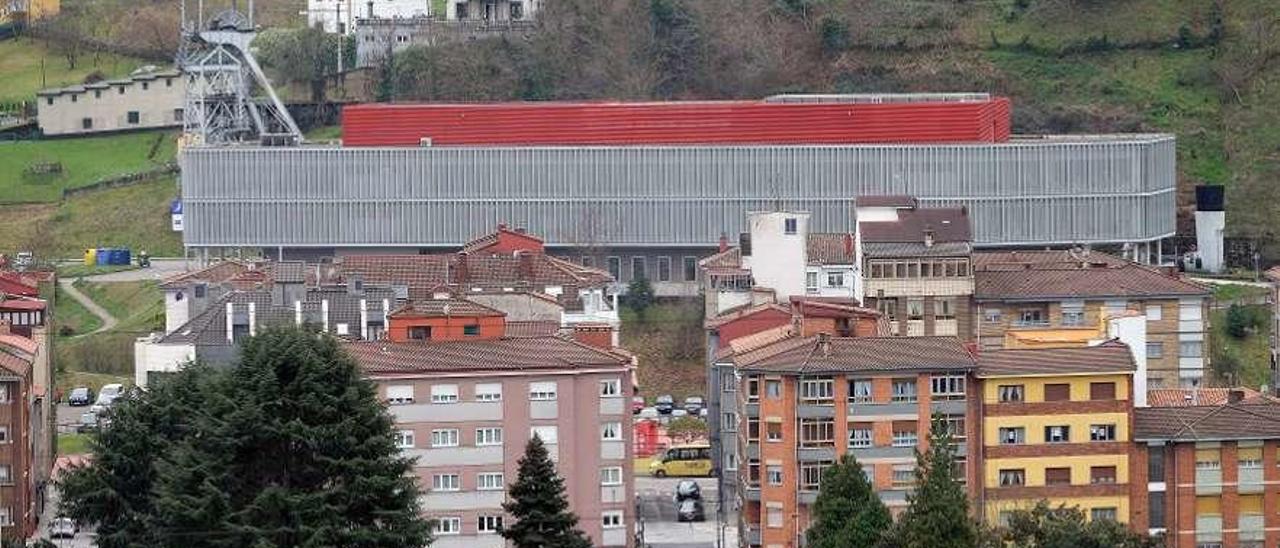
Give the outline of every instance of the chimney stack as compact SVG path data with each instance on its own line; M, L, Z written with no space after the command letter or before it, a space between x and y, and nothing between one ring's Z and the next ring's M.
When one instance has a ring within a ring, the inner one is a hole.
M572 326L572 337L574 341L604 350L613 350L613 328L607 324L603 323L579 323Z
M469 254L464 251L457 253L455 268L455 278L454 282L465 291L469 282Z
M843 239L844 248L844 252L846 256L851 257L854 255L854 238L852 234L846 233Z
M719 252L723 253L728 250L729 246L729 242L726 233L722 232L719 239Z
M830 334L823 332L817 334L818 353L823 357L829 357L831 348Z
M518 262L518 281L532 282L534 277L533 274L534 267L533 262L534 258L532 253L528 251L524 250L517 252Z
M1228 391L1228 403L1233 404L1238 404L1243 402L1245 398L1245 394L1243 390L1239 388L1233 388Z
M935 233L934 229L930 228L926 228L924 232L924 244L927 249L933 246L935 238Z

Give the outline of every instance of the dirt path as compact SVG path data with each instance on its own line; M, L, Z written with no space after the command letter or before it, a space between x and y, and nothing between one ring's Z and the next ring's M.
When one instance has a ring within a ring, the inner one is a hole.
M75 336L80 337L100 333L114 328L119 321L114 317L105 309L74 287L73 283L73 279L64 278L59 280L59 284L62 290L96 316L102 321L102 325L96 330L90 333Z

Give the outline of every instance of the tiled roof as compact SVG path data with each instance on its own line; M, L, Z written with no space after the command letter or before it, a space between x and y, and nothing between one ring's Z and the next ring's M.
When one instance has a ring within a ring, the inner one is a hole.
M34 278L25 276L17 272L9 272L0 272L0 293L33 297L38 296L39 292L38 283Z
M741 254L739 248L733 247L704 258L699 261L699 265L704 268L710 269L717 268L739 268L741 265Z
M971 242L972 238L967 211L963 208L931 208L898 210L898 221L865 222L859 223L863 243L904 242L924 242L927 229L934 231L934 242Z
M704 327L709 328L715 328L742 318L747 317L768 310L774 310L788 314L792 313L788 305L769 302L756 305L743 305L739 307L728 310L724 313L712 318L708 318L704 323Z
M806 243L807 247L807 260L810 265L850 265L856 263L856 253L853 247L852 234L830 233L810 233L807 237ZM850 246L846 253L846 243Z
M507 321L505 324L504 337L511 338L545 337L559 334L563 331L559 321L551 321L531 320L529 321Z
M1248 403L1175 407L1157 407L1135 408L1134 413L1134 440L1146 440L1205 441L1239 439L1280 439L1280 403L1270 401L1265 403Z
M11 333L0 334L0 345L6 346L11 348L16 349L29 355L33 355L37 353L41 345L30 338Z
M735 363L743 369L808 374L824 373L971 370L975 365L974 358L957 337L886 337L852 338L815 336L781 341L781 351L771 353L765 348L736 356Z
M787 349L787 346L774 344L785 340L792 339L797 334L794 325L787 324L734 339L724 348L717 352L716 359L725 359L737 355L744 359L759 359ZM759 350L765 350L765 353L755 353Z
M481 251L499 242L502 234L506 234L513 237L530 241L535 242L540 246L544 241L540 238L531 234L521 229L510 229L505 225L499 225L496 231L483 235L465 243L462 250L469 253L473 253Z
M968 242L938 242L931 246L927 246L922 242L864 242L863 247L864 256L868 258L924 257L961 257L970 255L972 251L972 244Z
M390 313L389 316L398 317L433 317L456 316L462 317L481 316L506 316L503 312L468 300L451 298L449 299L428 299L411 301Z
M1145 297L1208 296L1209 290L1197 284L1179 279L1140 265L1132 264L1115 267L1052 269L1036 268L1008 271L975 271L975 299L982 300L1061 299L1080 298L1117 297L1131 298Z
M1132 263L1124 259L1103 252L1074 250L1015 250L1013 251L982 251L974 252L972 257L975 271L1004 270L1024 270L1030 268L1055 269L1078 269L1087 262L1091 267L1121 267Z
M247 271L250 267L247 263L231 260L219 262L202 269L183 273L170 277L161 282L160 287L165 288L172 288L183 287L192 282L203 282L213 284L223 283Z
M277 261L272 264L273 271L272 276L273 281L279 283L305 283L307 276L307 264L301 261Z
M1253 389L1245 387L1235 388L1210 388L1188 389L1179 388L1159 389L1150 389L1147 394L1148 405L1152 407L1181 407L1222 405L1228 403L1230 391L1238 391L1244 403L1262 403L1273 399Z
M23 355L19 353L6 350L0 350L0 368L14 375L25 378L30 372L32 365L32 359L27 355Z
M621 356L583 344L554 336L447 342L392 342L382 341L352 342L345 346L366 372L373 374L398 374L460 372L554 370L600 367L619 367L628 365L630 361Z
M236 314L243 314L251 301L255 306L255 322L259 330L270 326L295 325L296 313L293 304L274 305L271 290L230 291L187 322L158 341L167 344L227 345L226 318L226 303L234 304ZM394 306L396 301L394 293L385 287L371 287L366 285L363 295L352 294L343 287L330 286L308 289L302 307L305 322L322 314L322 301L329 300L329 323L331 332L336 331L336 324L343 323L350 325L351 336L359 336L360 300L365 299L370 319L380 318L382 310L381 303L386 299Z
M908 195L866 195L856 197L855 203L857 207L885 207L912 208L916 207L918 203L915 197Z
M338 264L345 277L359 276L367 283L408 287L410 297L417 299L429 298L436 289L445 285L465 285L469 287L515 287L522 283L534 289L550 286L576 285L581 288L600 287L613 282L612 277L605 271L584 266L543 254L531 253L527 259L507 254L472 254L465 257L466 284L459 283L461 257L457 254L411 255L364 255L343 257ZM527 273L521 266L522 259L529 261Z
M1116 342L1109 342L1101 345L1084 347L990 350L979 353L977 376L983 377L1022 376L1092 373L1126 373L1134 371L1135 367L1130 349L1127 345Z
M1280 281L1280 266L1273 266L1264 272L1264 275L1269 279L1273 281Z
M45 310L47 306L46 301L40 299L29 297L6 298L4 294L0 294L0 309L13 310Z

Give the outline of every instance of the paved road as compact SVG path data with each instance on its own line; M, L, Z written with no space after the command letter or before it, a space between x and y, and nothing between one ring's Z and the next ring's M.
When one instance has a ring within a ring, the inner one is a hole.
M59 287L65 292L74 300L78 302L96 316L101 319L102 325L96 330L90 333L75 335L78 337L99 333L114 328L118 322L108 311L100 306L73 286L73 279L63 278L59 280Z
M716 505L718 496L715 478L692 478L700 485L708 521L693 523L681 523L677 521L677 512L674 500L674 490L680 478L657 478L641 475L635 478L635 489L639 502L640 518L643 524L646 545L653 548L715 548L717 539ZM727 524L724 547L737 546L736 516L728 515L725 520Z

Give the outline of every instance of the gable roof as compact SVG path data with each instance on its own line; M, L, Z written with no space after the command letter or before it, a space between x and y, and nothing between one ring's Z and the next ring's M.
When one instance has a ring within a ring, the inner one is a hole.
M346 348L368 374L423 374L457 372L554 370L628 366L631 361L624 356L556 336L535 336L469 341L431 342L404 342L370 341L348 343Z
M390 317L445 317L506 316L504 312L468 300L451 298L449 299L431 299L410 301L387 315Z
M806 250L808 265L849 265L856 264L856 250L854 246L853 235L845 233L809 233L806 240Z
M1079 374L1130 373L1136 369L1130 348L1126 345L1117 341L1111 341L1100 345L1083 347L991 350L981 352L978 357L977 377L993 377L1063 375Z
M735 363L744 370L807 374L825 373L968 370L975 367L975 360L957 337L870 337L858 338L828 337L819 335L778 341L780 351L768 352L768 347L735 357Z
M202 269L181 273L165 279L159 284L162 289L182 287L191 282L203 282L213 284L219 284L230 280L251 269L249 263L233 260L226 260L212 264Z
M1280 403L1269 401L1265 403L1245 403L1175 407L1147 407L1134 409L1134 440L1207 441L1251 439L1280 439Z
M775 311L784 313L790 316L791 310L788 305L769 302L755 305L746 304L726 311L718 316L706 319L703 326L710 329L717 328L726 324L767 311Z
M1149 389L1147 397L1149 407L1181 407L1222 405L1228 403L1231 391L1238 391L1243 400L1242 403L1262 403L1273 401L1271 397L1247 387L1238 387L1234 388L1199 388L1195 389L1177 388Z
M534 289L550 286L576 285L581 288L601 287L613 282L612 277L605 271L580 265L540 253L502 254L475 253L463 256L455 254L407 255L358 255L342 257L336 263L346 280L358 275L366 283L408 287L410 297L417 299L430 298L437 289L446 286L455 286L499 288L524 285ZM458 280L463 274L465 268L465 280ZM522 267L521 260L529 262ZM466 260L465 267L459 264Z
M884 207L907 208L913 208L917 207L918 201L914 196L906 195L867 195L856 197L855 202L857 207Z
M30 297L37 297L39 294L38 282L28 277L24 277L20 273L4 271L0 273L0 294L15 295Z
M505 240L519 242L523 244L529 244L528 248L542 250L544 245L543 239L533 235L522 229L510 229L504 224L499 224L495 231L478 237L467 242L462 246L462 251L469 253L480 252Z
M897 221L859 222L859 228L863 243L912 242L924 242L926 231L933 230L933 242L971 242L972 238L970 224L966 209L962 207L935 207L935 208L901 209L897 211Z
M975 300L1020 300L1118 297L1131 298L1208 296L1210 291L1201 285L1170 276L1134 263L1121 266L1092 268L1029 268L1021 270L978 270L975 274Z
M1058 250L1020 250L998 251L980 251L973 253L974 270L979 271L1011 270L1022 271L1030 268L1051 269L1077 269L1086 263L1093 267L1120 267L1132 263L1124 259L1104 252L1064 249Z

